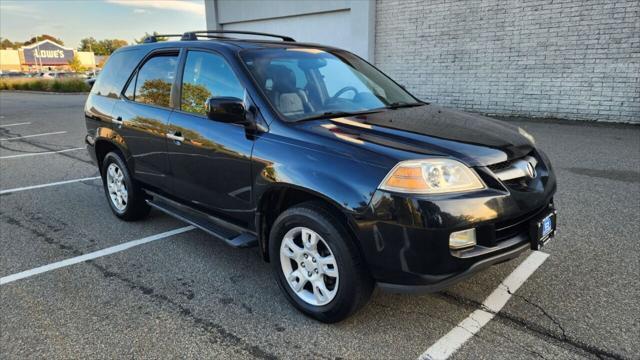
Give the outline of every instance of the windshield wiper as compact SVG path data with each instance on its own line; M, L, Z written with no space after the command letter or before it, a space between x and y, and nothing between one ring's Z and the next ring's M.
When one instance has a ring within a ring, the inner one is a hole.
M315 115L308 117L302 118L296 121L303 121L320 119L329 118L352 116L368 113L380 111L380 109L370 109L372 110L358 111L354 112L338 111L328 111L321 114Z
M385 106L385 108L390 109L394 109L410 107L413 107L425 105L427 104L423 102L416 102L412 103L404 102L394 102Z

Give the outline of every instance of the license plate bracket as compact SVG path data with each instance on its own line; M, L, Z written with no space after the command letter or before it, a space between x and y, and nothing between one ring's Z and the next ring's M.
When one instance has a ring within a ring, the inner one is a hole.
M557 212L555 208L551 207L550 209L542 213L542 215L531 221L530 226L531 250L540 250L544 246L555 236L557 220Z

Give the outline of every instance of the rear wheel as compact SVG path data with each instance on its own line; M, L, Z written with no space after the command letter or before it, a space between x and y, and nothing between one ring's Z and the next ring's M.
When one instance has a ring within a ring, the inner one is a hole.
M341 221L320 203L310 202L296 206L285 211L274 222L270 237L270 256L277 282L289 300L294 306L307 315L321 321L330 323L340 321L351 315L366 303L373 289L373 282L359 253L352 238Z
M105 157L102 163L102 173L103 185L107 199L112 210L115 215L124 220L129 221L137 220L146 217L150 211L150 207L145 201L143 192L137 185L131 177L124 161L117 152L110 152Z

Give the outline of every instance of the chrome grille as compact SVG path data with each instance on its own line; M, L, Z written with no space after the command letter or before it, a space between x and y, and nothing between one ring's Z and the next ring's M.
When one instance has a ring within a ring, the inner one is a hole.
M505 162L489 165L488 167L501 181L508 181L518 179L532 179L536 177L536 169L538 162L536 158L530 155L525 156L525 157Z

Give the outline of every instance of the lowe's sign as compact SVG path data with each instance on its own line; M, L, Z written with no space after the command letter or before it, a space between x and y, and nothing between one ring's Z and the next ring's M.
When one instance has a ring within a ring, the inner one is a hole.
M73 49L63 47L49 40L44 40L44 41L22 48L24 56L24 64L31 65L66 65L73 59L74 55Z

